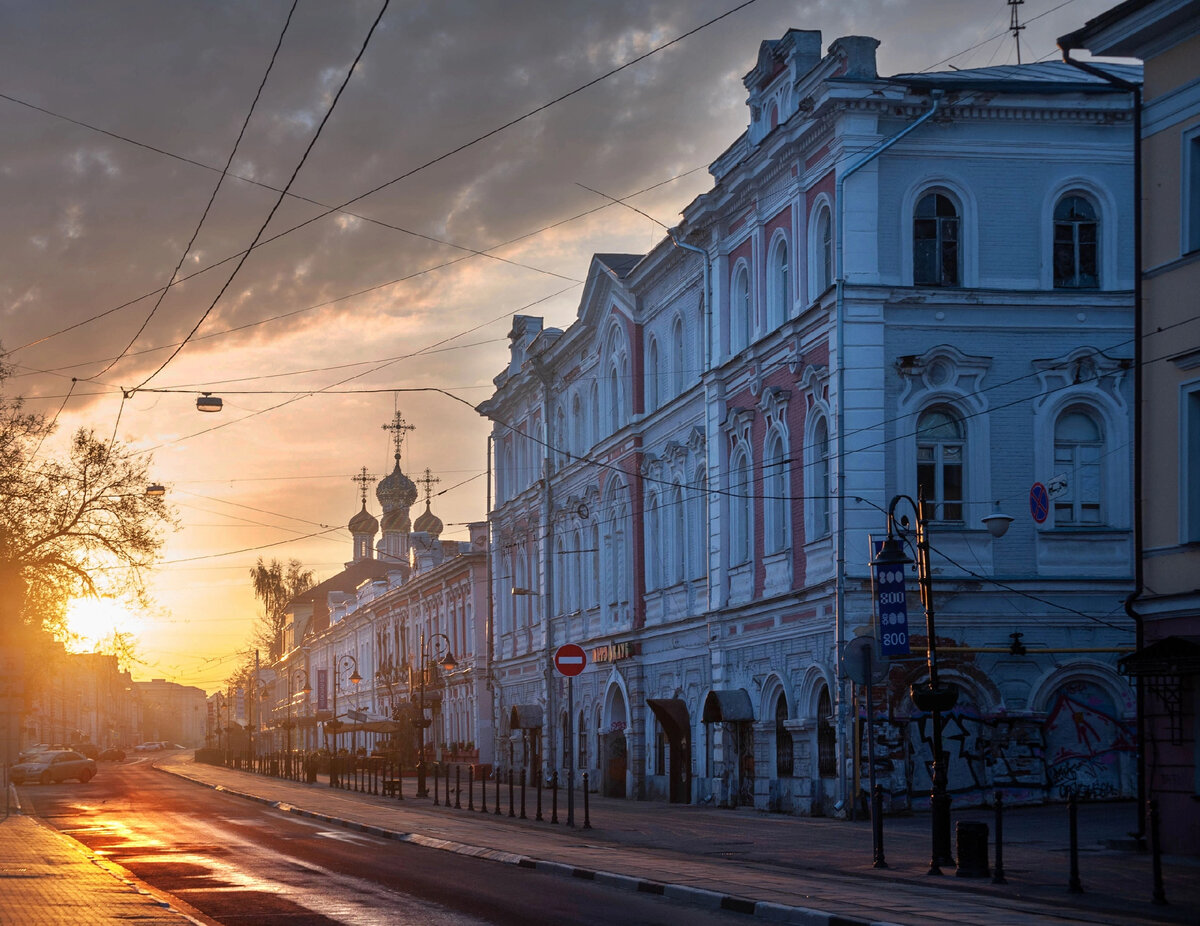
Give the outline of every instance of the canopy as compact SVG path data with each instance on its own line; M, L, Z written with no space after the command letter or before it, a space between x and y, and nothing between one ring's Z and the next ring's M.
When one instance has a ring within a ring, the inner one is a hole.
M701 718L703 723L754 721L753 709L749 695L743 688L734 690L712 690L706 697Z
M686 704L682 699L674 698L665 699L646 699L648 704L663 727L670 739L687 738L690 727L690 716Z
M1119 660L1119 669L1124 674L1135 677L1155 676L1181 678L1187 676L1200 675L1200 636L1180 635L1167 637L1150 644Z

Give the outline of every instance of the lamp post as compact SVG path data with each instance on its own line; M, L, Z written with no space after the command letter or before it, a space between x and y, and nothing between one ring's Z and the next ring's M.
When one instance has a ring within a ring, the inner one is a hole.
M338 750L338 736L341 724L338 719L337 704L337 695L340 685L340 675L342 670L346 668L353 668L349 680L355 686L363 680L358 671L357 659L353 655L347 654L335 659L334 668L333 713L333 724L335 728L334 739L334 753L335 757Z
M443 633L433 633L429 639L429 647L427 651L425 635L423 629L420 634L419 699L419 715L412 721L417 731L418 747L417 755L418 797L428 797L424 756L424 731L432 723L425 716L426 669L430 663L437 663L448 672L454 668L456 663L450 649L450 639Z
M304 682L299 691L307 697L311 694L312 690L306 670L302 669L296 669L288 674L288 688L286 724L287 738L287 766L288 774L291 774L293 756L292 751L292 732L291 707L293 696L292 683L298 676L303 677Z
M943 713L953 708L957 700L958 688L952 684L943 684L939 679L935 614L930 565L930 550L925 500L923 494L918 502L906 495L898 495L892 498L887 511L887 538L872 564L880 566L903 566L914 562L904 550L903 541L907 518L902 521L898 531L894 512L899 502L906 501L916 512L915 538L919 589L926 619L928 682L911 686L911 697L916 708L930 713L932 720L931 814L932 842L929 874L941 874L941 865L952 864L950 825L950 798L947 792L948 778L948 758L943 749ZM1002 537L1012 519L996 512L982 520L992 537Z

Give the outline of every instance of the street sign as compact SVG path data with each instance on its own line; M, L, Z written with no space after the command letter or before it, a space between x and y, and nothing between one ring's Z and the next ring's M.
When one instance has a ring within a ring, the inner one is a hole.
M1041 524L1045 522L1048 516L1050 503L1048 489L1041 483L1036 481L1031 488L1029 499L1031 515L1036 523Z
M559 674L569 678L581 674L587 663L587 657L583 648L576 644L564 644L558 648L554 656L554 664Z
M881 658L873 637L861 636L849 642L844 650L843 665L845 676L857 684L878 683L886 677L887 665Z
M886 657L908 655L910 651L908 633L907 599L904 566L900 564L872 565L880 627L881 655ZM878 556L884 542L872 540L873 556Z
M1050 499L1055 499L1067 493L1069 486L1069 479L1067 473L1062 473L1054 476L1047 480L1046 485Z

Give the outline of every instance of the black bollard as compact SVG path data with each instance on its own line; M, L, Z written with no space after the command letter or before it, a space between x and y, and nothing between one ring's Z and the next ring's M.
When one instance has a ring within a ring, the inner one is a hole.
M461 809L461 765L455 765L455 809Z
M448 810L451 806L450 768L448 763L445 767L445 780L444 805Z
M527 819L526 810L526 794L527 770L522 767L520 779L520 793L521 797L520 804L521 808L519 817L522 819Z
M537 802L536 817L534 818L538 821L543 821L542 800L542 775L538 773L537 778L536 794Z
M402 762L397 762L396 767L396 786L397 798L400 802L404 800L403 789L403 769Z
M586 770L583 774L583 790L584 816L583 829L591 829L589 810L589 774Z
M1003 865L1003 803L1002 792L998 790L995 793L995 813L994 817L995 833L995 867L992 882L998 884L1007 884L1004 874Z
M434 786L433 802L435 806L440 806L439 795L440 770L437 763L434 763L432 771L433 784Z
M510 766L508 773L508 817L515 818L514 790L515 782L514 769Z
M559 823L558 814L558 773L555 769L552 773L551 783L552 803L552 808L551 823L556 825Z
M475 768L474 763L468 767L468 811L475 811L474 798L474 788Z
M1069 829L1069 847L1070 863L1069 892L1077 894L1084 893L1079 874L1078 845L1077 806L1076 797L1073 790L1068 801Z
M879 869L888 868L884 853L883 834L883 792L882 785L876 784L872 790L870 811L871 817L873 844L873 867Z
M493 771L495 778L496 785L495 790L495 806L494 815L501 815L500 787L501 775L501 770L497 767Z
M1162 857L1160 839L1160 817L1157 800L1152 799L1148 803L1149 830L1151 842L1153 880L1153 904L1158 905L1167 905L1163 880L1162 865Z

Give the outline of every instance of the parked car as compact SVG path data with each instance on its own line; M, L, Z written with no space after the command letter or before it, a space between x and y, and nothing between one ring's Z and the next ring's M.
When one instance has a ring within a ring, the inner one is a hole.
M100 751L98 746L92 743L72 743L68 748L81 754L89 758L93 759L97 759Z
M98 759L108 761L121 761L126 758L126 754L124 750L118 747L109 747L99 753Z
M66 748L64 747L56 747L50 744L44 743L29 746L18 752L18 762L24 762L54 748Z
M35 780L43 784L55 783L74 778L84 784L96 775L97 768L96 761L73 750L49 750L27 761L14 765L10 770L10 778L16 785Z

